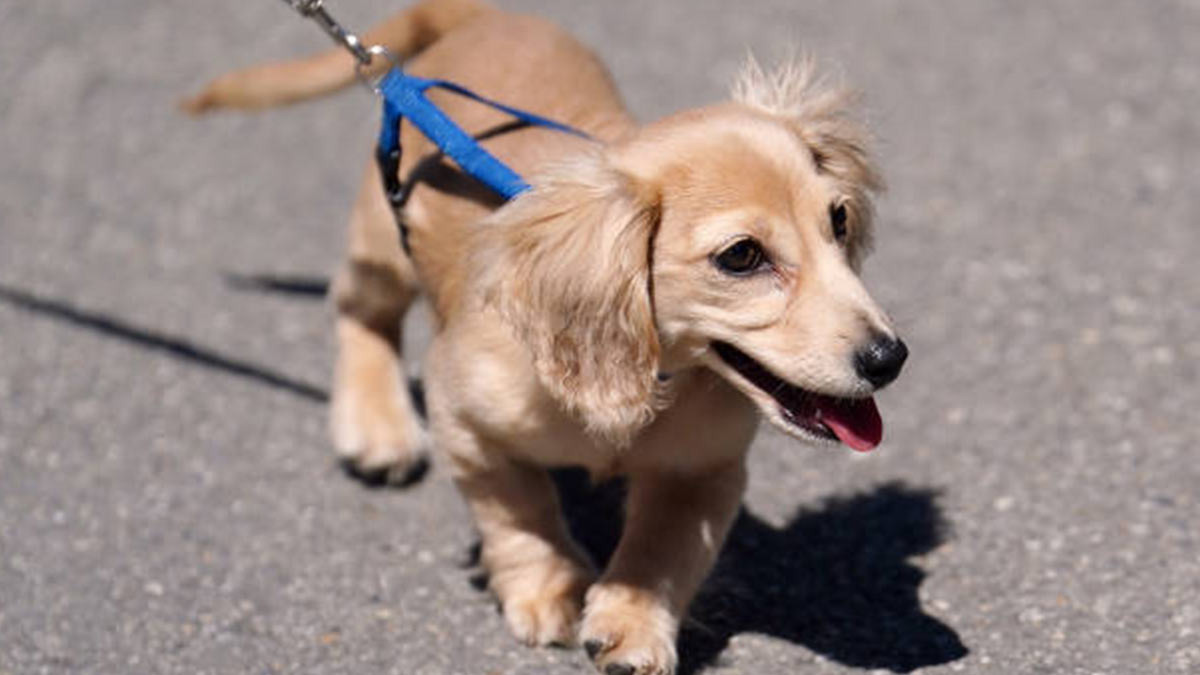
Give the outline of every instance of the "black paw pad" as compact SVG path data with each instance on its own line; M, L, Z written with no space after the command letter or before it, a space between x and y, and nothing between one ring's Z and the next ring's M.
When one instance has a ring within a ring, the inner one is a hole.
M614 663L607 665L604 671L605 675L634 675L635 671L634 667L628 664L622 663Z
M387 474L387 484L392 487L403 488L409 487L421 481L430 469L430 461L426 456L420 455L413 462L403 467L393 467Z
M342 470L349 476L358 481L365 486L373 489L390 487L397 488L407 488L421 481L430 468L429 459L423 455L418 457L408 464L395 467L387 467L371 470L363 470L359 468L352 458L343 458L340 462Z
M604 644L599 640L592 639L584 642L583 646L589 658L594 660L599 653L603 650Z

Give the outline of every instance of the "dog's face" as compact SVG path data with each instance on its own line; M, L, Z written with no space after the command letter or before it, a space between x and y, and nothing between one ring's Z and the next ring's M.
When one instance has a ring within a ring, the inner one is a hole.
M882 427L870 395L896 377L905 358L905 349L857 276L856 267L869 243L869 209L860 186L856 189L822 168L819 156L790 125L771 116L732 106L672 121L653 145L640 147L624 160L646 172L642 179L657 185L661 207L653 255L653 297L664 371L699 363L719 373L753 400L769 420L788 433L809 441L838 440L861 451L878 444Z
M878 444L882 428L871 394L896 378L908 352L857 276L858 264L870 245L870 193L880 185L863 149L862 133L842 115L842 98L812 91L805 71L794 71L748 84L739 102L685 113L650 126L620 146L560 167L482 225L479 267L489 267L483 286L530 349L543 384L596 434L624 444L653 416L662 373L700 365L715 371L752 399L770 421L791 435L810 441L839 440L860 451Z

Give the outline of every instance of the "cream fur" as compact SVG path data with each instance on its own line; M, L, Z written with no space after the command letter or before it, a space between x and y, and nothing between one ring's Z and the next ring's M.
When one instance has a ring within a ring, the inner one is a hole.
M650 246L657 221L656 205L638 195L628 179L610 167L597 154L585 154L540 176L536 187L480 224L475 255L478 266L486 271L479 281L487 303L496 307L529 348L542 385L573 414L580 418L589 432L625 448L634 434L654 418L659 349L650 302L649 279Z
M714 355L713 340L732 344L793 385L832 396L859 397L873 389L854 372L853 355L873 334L891 334L890 323L856 276L857 266L871 243L871 197L882 185L866 151L868 136L849 114L849 93L821 82L808 60L768 72L751 60L734 88L734 100L638 126L631 120L602 64L572 38L545 21L506 14L473 0L425 0L370 34L410 59L409 72L454 80L490 96L582 128L602 144L535 128L501 134L485 141L489 150L532 181L533 189L504 205L442 158L407 125L401 133L406 152L401 175L417 183L403 217L409 229L412 257L402 253L378 177L370 166L351 220L348 258L336 286L340 348L332 418L339 450L365 471L384 469L402 478L419 458L427 441L403 383L399 323L418 294L430 298L438 330L424 372L432 442L444 455L483 537L483 560L511 631L528 644L585 643L599 669L627 666L639 675L671 673L676 663L675 634L694 593L711 567L738 508L745 482L744 459L760 415L800 438L770 397ZM615 556L599 575L566 531L545 466L582 465L598 476L625 474L631 483L625 530ZM274 105L330 91L350 80L350 63L329 53L304 62L241 71L222 78L186 104L191 111ZM770 267L741 278L721 271L712 261L729 243L748 236L761 243ZM458 99L437 97L444 110L475 134L495 128L504 118ZM832 234L829 208L839 202L849 207L848 234L840 242Z

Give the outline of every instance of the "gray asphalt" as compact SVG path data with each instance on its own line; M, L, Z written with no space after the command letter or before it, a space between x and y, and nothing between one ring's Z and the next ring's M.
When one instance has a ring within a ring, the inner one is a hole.
M1078 0L1051 3L813 0L572 3L506 0L502 4L554 17L599 50L642 119L720 98L748 47L768 61L799 44L863 90L891 191L880 203L879 249L868 265L868 282L898 319L914 355L904 377L881 398L888 439L873 455L805 449L765 429L755 444L748 501L718 572L697 603L682 640L686 673L966 672L1104 675L1200 672L1200 384L1200 233L1200 3ZM323 401L332 355L329 309L318 296L342 249L343 223L377 122L374 101L359 93L261 116L223 116L196 123L173 114L172 100L224 69L324 48L324 37L273 1L37 0L0 7L0 673L362 673L507 675L589 671L579 651L529 651L510 640L488 596L473 585L471 524L440 465L409 490L368 488L341 473L325 440ZM602 550L613 515L605 502L572 480L586 537ZM380 1L330 0L347 23L362 27L393 9ZM418 317L410 333L418 349L428 330Z

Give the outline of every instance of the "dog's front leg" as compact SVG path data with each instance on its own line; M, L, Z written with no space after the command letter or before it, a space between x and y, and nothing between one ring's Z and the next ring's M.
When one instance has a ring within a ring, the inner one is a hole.
M489 576L489 585L500 601L505 619L514 635L527 645L573 645L584 593L595 577L591 562L571 538L562 517L555 487L544 469L489 454L482 462L455 460L456 482L472 510L482 538L481 558Z
M742 459L695 474L636 474L631 477L625 529L616 553L601 580L589 590L580 639L596 666L607 675L666 675L674 672L677 659L675 644L678 626L698 588L710 570L739 507L746 480Z

